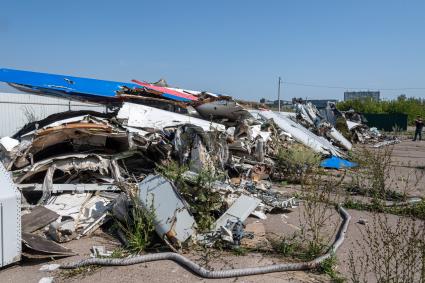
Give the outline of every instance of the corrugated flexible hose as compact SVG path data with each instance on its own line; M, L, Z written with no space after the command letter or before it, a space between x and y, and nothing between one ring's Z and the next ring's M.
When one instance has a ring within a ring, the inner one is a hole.
M269 273L286 271L307 270L317 268L323 260L330 258L334 254L344 241L348 226L351 217L343 207L338 206L338 211L343 219L338 231L335 241L326 254L308 262L274 264L265 266L244 268L212 271L202 267L185 257L177 253L169 252L136 256L122 259L112 258L92 258L79 261L74 263L66 264L60 266L61 269L72 269L90 265L111 266L122 266L162 260L171 260L187 268L199 276L205 278L222 278L237 277Z

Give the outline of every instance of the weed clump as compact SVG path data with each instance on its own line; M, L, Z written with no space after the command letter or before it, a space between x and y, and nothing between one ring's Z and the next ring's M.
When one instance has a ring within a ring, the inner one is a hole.
M351 159L358 164L360 169L356 170L351 176L351 180L352 182L351 187L360 191L365 195L369 197L383 199L387 199L388 194L390 193L391 175L391 158L393 147L388 146L376 149L374 149L363 147L351 153Z
M127 241L126 247L130 253L138 254L153 244L153 239L155 235L155 228L154 221L155 213L153 208L147 209L143 208L140 203L136 197L131 197L131 205L130 212L128 217L123 223L119 221L116 222L119 228L123 231Z
M320 266L319 271L329 276L334 283L342 283L346 281L340 274L340 273L336 271L337 259L335 255L333 254L332 256L324 260L320 263Z
M288 181L295 183L301 183L304 176L310 173L317 168L320 163L320 156L316 153L302 145L294 145L288 148L280 148L277 155L276 170L283 174Z
M397 220L392 220L387 214L373 213L370 223L361 230L363 236L357 242L359 249L359 254L355 256L352 251L349 256L349 265L351 281L356 283L373 281L378 282L395 282L399 283L416 282L425 282L425 228L424 223L415 219L406 217L398 217Z

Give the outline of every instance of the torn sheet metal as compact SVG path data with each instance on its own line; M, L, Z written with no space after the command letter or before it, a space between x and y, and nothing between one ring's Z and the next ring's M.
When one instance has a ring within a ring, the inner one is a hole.
M258 199L244 195L241 195L223 215L216 221L214 225L215 229L219 229L223 226L228 228L239 221L243 222L257 207L261 201Z
M132 80L133 82L142 87L159 92L163 96L174 100L185 101L196 101L197 97L187 93L173 89L165 87L157 86L152 84L141 82L137 80Z
M20 176L16 178L16 182L21 183L29 178L35 174L41 172L46 171L51 168L65 172L70 172L71 169L77 170L81 170L98 171L101 175L106 175L110 172L110 168L111 162L107 159L95 154L74 154L72 155L68 155L58 156L51 158L38 162L31 166L29 166L16 172L16 176Z
M104 100L116 98L117 93L125 87L132 89L137 88L138 84L93 79L63 75L35 72L7 69L0 69L0 81L15 84L22 85L31 90L58 96L63 96L79 98L85 98L88 100Z
M48 225L59 218L59 215L55 212L45 207L41 206L37 206L33 208L32 208L30 213L24 214L22 217L22 232L30 233L40 229Z
M98 120L111 119L116 114L112 112L110 113L102 113L94 111L86 110L80 110L78 111L69 111L52 114L41 120L31 122L25 125L25 126L12 136L12 138L20 140L22 136L27 135L39 129L43 128L52 124L54 125L56 121L62 121L76 117L84 117L89 116Z
M388 140L376 143L377 144L372 145L373 148L379 148L385 146L396 144L402 142L398 139L393 139L395 140Z
M310 102L305 104L297 103L296 105L297 113L300 121L304 123L306 127L310 128L311 127L323 135L333 140L337 145L342 147L347 150L351 150L352 146L351 142L346 139L340 132L333 127L331 123L329 123L325 120L323 118L320 113L314 105Z
M45 206L62 216L60 220L51 224L49 230L50 236L58 242L65 242L74 239L75 237L84 235L90 231L104 223L107 211L109 211L112 207L112 200L119 195L113 193L112 198L98 195L92 196L90 194L85 193L81 194L63 194L51 197Z
M13 151L11 150L18 145L19 145L19 141L17 140L6 136L0 139L0 144L3 149L7 152Z
M263 185L258 186L252 182L242 182L241 185L243 187L254 196L262 202L260 210L264 209L268 211L275 209L289 209L298 206L298 200L294 197L287 197L280 192L272 189L271 187L267 188Z
M148 175L139 185L139 198L144 209L149 210L153 209L155 216L154 224L157 234L163 239L165 236L174 246L178 246L192 236L195 230L196 224L194 218L190 213L184 201L177 192L173 184L162 176L158 175Z
M129 92L137 90L143 87L150 91L157 92L162 96L177 101L189 101L196 100L196 97L189 94L182 93L166 88L158 87L154 85L139 82L135 83L131 82L122 82L102 80L63 75L8 69L0 69L0 81L8 83L12 86L22 91L45 95L57 96L82 100L94 101L99 103L118 102L120 98L120 94L124 92Z
M47 258L64 257L71 256L75 255L75 253L61 245L58 244L39 235L27 233L22 233L22 241L25 248L23 253L26 257L33 258Z
M77 219L77 218L84 203L90 199L91 195L90 193L82 193L80 194L62 194L51 197L47 202L48 203L44 206L48 209L55 212L61 216L72 217L70 218Z
M250 109L250 113L266 120L271 119L275 122L278 127L284 131L290 133L293 138L297 141L305 145L313 150L313 151L324 154L331 154L337 156L342 156L343 154L339 149L334 146L328 141L322 137L317 136L307 129L299 124L293 121L287 117L271 111L251 110Z
M28 166L21 170L15 172L15 179L17 183L22 183L25 181L29 180L36 174L40 172L46 172L44 176L42 188L43 193L42 196L38 202L39 204L44 203L52 193L53 182L53 178L56 171L60 171L69 175L73 172L79 172L79 174L84 171L98 172L102 175L107 176L113 172L112 167L114 167L113 163L108 159L106 159L98 155L92 155L76 154L74 155L67 155L41 161L32 166ZM116 175L112 177L118 178Z
M360 123L354 122L347 120L346 119L347 126L349 130L351 130L357 127L361 127L363 125Z
M328 131L329 136L333 139L336 140L338 144L342 146L347 150L351 150L352 148L352 143L347 139L338 131L333 127Z
M61 126L65 126L70 124L81 123L101 125L107 126L109 124L105 118L92 116L93 115L85 114L87 115L83 115L72 117L56 120L50 123L44 123L42 127L40 125L31 131L26 132L20 135L20 139L27 137L34 134L37 131L44 130Z
M125 122L123 125L136 128L149 128L162 131L165 128L170 127L174 127L185 124L192 124L201 127L205 131L217 130L220 131L225 131L224 125L210 122L205 120L176 113L134 103L124 103L118 113L117 118L118 119Z

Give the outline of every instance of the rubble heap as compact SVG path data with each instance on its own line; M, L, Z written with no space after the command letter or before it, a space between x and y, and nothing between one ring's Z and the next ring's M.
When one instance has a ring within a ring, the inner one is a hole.
M41 120L29 123L12 136L0 138L0 159L22 194L22 238L25 256L47 258L68 256L74 253L59 244L89 235L101 226L116 221L115 234L125 244L129 244L128 224L137 220L138 210L151 213L142 217L168 247L177 252L191 243L210 246L219 241L238 246L242 238L253 236L245 232L243 223L249 214L265 220L268 212L277 209L284 210L297 206L297 200L274 189L272 180L286 178L274 169L280 152L297 144L323 157L344 157L352 145L330 122L324 120L318 111L310 104L297 104L297 113L279 113L264 109L247 109L230 97L211 93L171 88L166 83L150 84L133 80L136 84L117 87L118 83L110 82L108 92L93 88L88 91L79 82L98 83L88 79L68 77L75 89L70 93L81 98L81 94L102 98L101 102L110 106L111 112L106 114L90 111L71 111L55 114ZM55 84L42 81L32 87L21 77L16 79L12 70L2 69L8 81L21 89L46 93L60 93L63 88L51 89ZM48 79L61 80L61 76L55 75Z

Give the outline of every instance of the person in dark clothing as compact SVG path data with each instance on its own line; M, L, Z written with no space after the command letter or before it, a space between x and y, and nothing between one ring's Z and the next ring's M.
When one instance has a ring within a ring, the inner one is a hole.
M423 139L422 138L422 131L424 124L424 123L421 117L419 116L418 115L416 121L415 119L415 124L416 128L414 137L413 141L417 141L416 140L419 135L419 140Z

